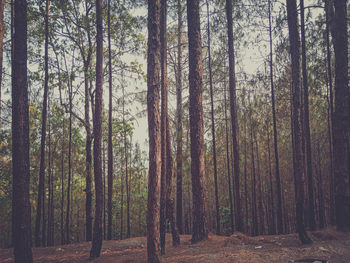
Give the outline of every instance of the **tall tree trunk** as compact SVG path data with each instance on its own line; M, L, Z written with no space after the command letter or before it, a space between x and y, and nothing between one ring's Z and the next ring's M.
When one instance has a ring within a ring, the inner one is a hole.
M92 241L92 179L92 153L91 149L92 143L92 138L90 120L90 103L89 80L89 72L91 64L92 50L92 44L90 34L90 24L88 19L86 19L86 27L88 38L88 48L87 55L84 53L81 54L83 58L84 62L84 73L85 99L84 112L86 136L85 151L86 149L86 201L85 218L86 222L85 226L86 230L86 241ZM90 10L92 10L88 8L88 0L85 0L86 17L89 17Z
M61 154L61 219L60 223L61 237L61 244L62 246L65 242L64 237L64 152L65 148L64 141L65 137L64 136L64 129L65 123L64 114L62 117L62 140L61 145L62 143Z
M48 30L49 8L50 1L46 0L46 4L45 27L45 55L44 59L45 63L45 71L44 90L42 112L42 116L41 139L40 163L39 174L39 181L37 203L37 208L35 226L35 246L45 245L44 240L40 240L40 231L41 223L40 223L42 215L41 214L43 205L43 198L45 186L44 187L45 177L45 147L46 133L47 111L48 84L48 40L49 34Z
M167 18L166 20L167 12L167 0L161 0L160 21L160 37L161 51L160 49L161 57L161 178L160 201L160 251L161 255L165 255L165 246L166 224L166 205L167 187L166 183L167 171L167 155L166 132L166 122L168 110L167 99L168 80L167 77L167 49L166 36Z
M283 231L283 225L282 204L281 181L280 177L279 168L278 140L276 115L275 102L274 86L273 67L273 54L272 31L272 24L271 11L272 7L271 0L269 0L269 25L270 59L270 75L271 95L273 124L274 144L275 167L276 192L277 196L277 233L282 235Z
M304 222L304 191L303 164L301 132L301 125L300 120L302 112L301 111L300 68L300 54L299 50L300 46L299 38L297 12L296 0L287 0L287 12L289 33L292 74L292 92L291 96L292 106L292 118L291 123L292 131L293 161L293 169L295 188L296 216L296 227L300 240L303 244L311 242L306 232Z
M160 191L161 165L160 125L159 101L160 81L160 0L148 0L148 46L147 69L147 88L148 86L147 97L148 125L149 143L149 167L148 190L147 215L147 259L149 263L155 263L160 262L158 254L159 241Z
M14 263L33 263L31 244L31 216L29 194L30 177L29 148L29 117L28 94L27 71L27 0L14 0L14 11L16 15L14 18L14 33L12 41L13 54L12 67L12 170L13 174L12 193L12 238L14 249Z
M309 118L309 96L308 85L307 72L306 49L305 28L304 5L304 0L300 0L301 24L301 28L302 64L303 85L304 111L304 133L305 139L306 161L306 171L308 183L308 212L309 226L311 230L315 230L316 228L314 198L313 182L312 163L311 140Z
M112 90L112 63L111 40L110 17L110 0L108 0L108 56L109 78L109 103L108 126L108 230L107 239L110 240L112 239L112 207L113 187L113 156L112 133L112 95L113 97Z
M334 135L333 129L334 117L334 110L333 106L334 101L333 94L333 86L332 69L331 62L330 39L330 26L332 17L331 16L331 6L329 0L325 0L326 29L326 35L327 57L327 73L328 77L327 77L329 97L328 104L328 123L329 143L330 163L329 186L330 200L329 204L330 208L330 220L332 225L335 225L335 207L334 186L334 154L333 143L334 139L333 135Z
M130 201L129 182L128 162L128 158L127 139L127 133L125 117L125 88L123 84L122 88L123 94L123 104L122 108L123 122L123 127L124 147L124 157L125 164L124 162L125 168L125 180L126 196L127 214L127 222L126 220L127 228L127 232L126 237L129 238L130 236Z
M263 204L262 185L261 174L260 163L260 159L258 143L256 136L256 132L254 133L256 149L257 167L258 185L258 189L259 197L258 201L259 219L259 234L264 234L265 232L265 226L264 215Z
M251 128L250 132L251 150L251 155L252 175L252 201L251 199L252 207L252 235L255 236L259 234L259 230L258 228L259 224L258 220L257 207L256 188L256 171L255 166L254 147L253 131L252 120L252 109L250 104L250 116Z
M226 0L226 8L227 24L228 36L229 58L229 75L230 97L230 108L231 118L232 134L232 138L234 158L233 164L234 180L234 193L235 215L235 222L237 231L243 231L241 208L240 185L239 149L238 140L237 112L236 103L236 91L235 68L234 41L233 36L233 30L232 7L232 0Z
M224 88L224 106L225 120L226 148L226 156L227 168L228 188L229 195L230 211L230 219L231 233L235 232L234 231L234 225L233 206L232 191L231 176L230 163L230 159L229 154L230 156L229 143L229 138L228 125L227 110L226 83L225 81Z
M68 157L68 172L67 193L67 199L66 220L66 243L69 244L70 242L70 207L71 199L70 201L71 187L72 167L71 163L72 155L72 81L70 78L69 83L69 112L69 136Z
M178 59L177 60L176 90L176 99L177 103L176 116L177 121L176 134L176 182L176 221L178 230L180 234L183 234L183 202L182 197L183 193L182 188L182 137L183 133L182 124L182 39L181 41L182 33L182 3L181 5L182 0L177 0L178 24L178 28L177 43L178 47L177 54Z
M120 215L120 240L124 239L123 238L124 222L124 213L123 215L124 209L124 184L123 179L124 181L123 172L121 172L121 198ZM123 160L121 156L121 160L123 163ZM121 167L123 167L123 164L121 164ZM122 154L121 155L122 157Z
M270 210L271 222L269 225L269 234L274 235L276 232L276 223L275 208L274 195L272 177L271 159L270 140L270 135L269 126L268 122L266 122L267 140L268 160L268 165L270 193L270 205L271 209Z
M205 177L204 140L203 115L202 102L202 60L201 56L202 52L201 41L199 8L199 0L187 0L188 35L189 45L189 104L190 126L191 148L191 174L192 182L193 204L193 218L192 243L207 239L208 234L206 229L205 206L204 175Z
M102 120L103 88L102 90L103 82L103 36L102 13L102 0L96 0L96 27L97 31L96 40L97 44L96 51L96 81L95 100L94 129L94 144L93 148L94 160L94 170L95 192L96 196L95 207L95 217L93 231L92 247L90 251L90 257L91 259L99 257L100 255L102 244L102 215L103 197L102 174L101 144L102 136Z
M2 80L3 62L3 42L5 30L4 23L4 10L5 2L4 0L0 2L0 128L1 126L1 122L2 104L2 94L1 90L2 86Z
M350 153L347 146L349 137L349 98L348 75L348 45L347 22L347 0L336 0L333 2L334 6L334 15L333 42L335 57L335 107L333 128L334 134L333 148L334 150L334 166L335 194L336 226L339 231L350 231L350 190L349 169L348 162Z
M210 31L209 10L209 4L208 0L206 0L207 10L207 23L208 45L208 58L209 76L210 94L211 114L211 118L212 140L213 157L214 173L214 177L215 195L216 217L216 234L220 235L220 210L218 192L217 171L216 145L215 134L214 108L213 91L212 69L211 62L211 46Z

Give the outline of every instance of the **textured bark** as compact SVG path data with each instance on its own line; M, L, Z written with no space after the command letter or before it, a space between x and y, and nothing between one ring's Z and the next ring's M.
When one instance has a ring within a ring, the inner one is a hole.
M211 48L210 31L209 10L209 4L208 0L206 0L207 10L207 23L208 45L208 57L209 77L210 93L211 115L212 142L213 156L214 176L215 196L216 218L216 234L220 235L220 210L218 192L217 171L216 145L215 130L214 111L213 90L212 70L211 61Z
M268 158L267 163L268 161L269 182L270 192L269 194L270 198L269 202L270 204L270 211L271 221L269 225L268 223L269 229L269 234L272 235L276 234L276 223L275 208L274 195L272 177L271 157L270 142L270 136L269 125L267 121L266 125L267 137L267 142Z
M309 93L308 88L306 52L305 26L304 9L304 0L300 0L301 24L301 35L302 67L303 85L304 113L303 111L304 117L304 136L305 140L306 162L306 172L308 183L308 221L310 230L315 230L316 228L314 200L313 180L312 163L311 140L309 118Z
M256 149L257 167L258 186L258 190L259 196L258 201L259 219L259 233L260 235L265 233L265 226L264 215L263 204L262 185L261 174L260 163L260 159L258 143L256 136L256 132L254 133Z
M72 149L72 99L72 84L70 79L68 84L69 88L69 135L68 156L68 172L67 193L67 198L66 219L65 225L66 235L66 243L69 244L70 242L70 205L71 201L70 197L71 191L71 187L72 167L71 163Z
M94 130L94 144L93 148L94 160L94 170L95 192L96 197L95 206L95 217L93 231L92 246L90 252L90 257L91 259L99 257L100 255L102 244L102 217L103 201L102 168L101 150L102 132L102 120L103 88L102 90L103 82L103 37L102 14L102 0L96 0L96 24L97 34L96 39L97 43L96 52L96 80L95 101L94 124L93 126Z
M167 199L166 201L167 191L166 179L167 175L167 155L166 132L166 122L168 110L168 100L167 95L168 90L167 67L167 53L166 32L166 28L167 0L161 0L160 19L160 42L161 46L160 50L161 56L161 107L161 178L160 201L160 251L161 255L165 255L165 245L166 223L166 209Z
M350 189L349 166L348 162L349 158L348 139L349 141L349 115L350 111L349 102L348 71L348 45L347 22L347 9L346 0L334 0L334 26L332 30L334 51L335 55L335 107L333 128L334 136L333 146L334 152L334 170L335 192L335 202L336 226L339 231L350 231Z
M277 197L277 233L282 235L283 231L283 225L282 204L281 181L280 177L279 168L279 164L278 143L277 122L276 117L275 100L274 87L273 66L272 33L271 10L272 9L271 0L269 0L269 25L270 59L270 75L271 97L272 110L273 124L274 146L275 168L276 191Z
M329 145L330 162L329 185L329 189L330 199L329 203L330 209L330 220L332 225L335 225L335 207L334 186L334 171L333 166L334 168L333 139L333 130L334 110L333 106L334 101L333 94L333 87L332 68L331 63L330 38L330 19L331 21L330 12L330 8L331 6L329 2L331 0L325 0L326 29L326 35L327 57L327 74L328 90L327 94L329 94L328 103L328 123Z
M49 31L48 33L49 7L50 1L46 0L45 28L45 53L44 57L45 65L45 72L44 89L42 111L42 116L41 139L40 163L39 174L39 180L37 202L37 208L35 224L35 246L45 245L45 241L40 239L40 232L42 212L42 207L44 206L43 202L43 198L45 186L44 187L45 181L45 149L46 133L47 111L48 84L48 43Z
M149 166L147 216L147 259L149 263L155 263L160 262L158 253L159 239L160 191L161 163L160 127L159 99L160 83L160 0L148 0L148 46L147 69L147 88L148 86L147 97L148 127L149 141Z
M1 103L2 97L2 80L3 62L3 42L5 30L4 23L4 10L5 2L4 0L0 2L0 128L1 126L1 121L2 105L2 101Z
M230 219L231 233L235 232L234 231L234 220L232 192L231 175L230 164L230 160L229 153L230 155L229 144L229 138L228 125L227 108L226 89L226 84L225 82L224 91L224 103L225 109L224 107L225 117L225 122L226 142L226 156L227 168L228 188L229 194L230 214ZM246 195L246 190L245 193Z
M238 138L237 114L236 103L236 91L235 68L234 41L233 36L233 30L232 7L232 0L226 0L226 6L227 26L228 36L229 58L229 75L230 97L230 107L231 119L232 133L233 153L234 157L233 166L234 178L233 176L234 186L234 194L235 216L236 231L243 231L242 217L241 208L240 183L239 151Z
M176 116L177 123L176 124L176 159L176 221L178 230L180 234L183 234L183 202L182 197L183 193L182 188L182 172L183 168L182 161L182 138L183 134L182 123L182 46L181 35L183 21L182 20L182 0L177 0L178 22L178 32L177 39L178 43L177 64L176 87L176 99L177 103Z
M301 104L300 73L300 54L299 50L300 46L299 38L297 12L296 0L287 0L287 11L289 34L291 59L292 77L292 89L291 95L292 109L291 128L292 126L293 165L293 169L295 189L296 215L296 229L299 235L299 239L303 244L311 242L306 232L304 223L304 192L303 163L301 131L302 129L300 120L301 118Z
M112 239L112 207L113 187L113 156L112 133L112 96L113 98L112 89L112 60L111 47L110 14L110 0L108 0L108 56L109 78L109 102L108 125L108 210L108 224L107 239L110 240Z
M203 117L202 100L202 52L200 27L199 0L187 0L188 37L189 43L189 105L190 127L191 149L191 173L192 183L193 205L193 218L192 243L207 239L208 235L206 228L205 205L204 176L205 178L204 139Z
M85 99L84 112L86 136L85 148L86 152L86 205L85 214L86 226L85 224L86 232L86 241L92 241L92 179L92 153L91 149L92 143L92 138L90 122L90 111L89 78L89 71L91 64L92 46L89 28L90 28L88 19L86 22L86 27L88 38L88 45L87 56L84 51L81 55L82 55L84 62L84 79L85 93L84 95ZM86 15L88 18L90 10L87 6L88 4L86 0Z
M31 215L29 197L30 174L29 151L29 123L27 69L27 1L23 0L14 0L14 11L16 15L14 18L14 33L12 41L13 54L12 67L12 170L13 174L12 191L12 238L14 249L14 263L33 263L31 244Z
M255 236L259 234L259 226L257 208L256 188L256 172L255 165L254 148L253 129L251 125L250 134L251 154L252 177L252 201L251 199L252 207L252 235ZM252 113L251 114L252 109L250 109L250 121L252 125Z
M64 133L65 120L63 115L62 126L62 139L61 145L62 143L61 154L61 218L60 223L61 241L61 245L65 244L64 225L64 157L65 147L64 138L65 140Z

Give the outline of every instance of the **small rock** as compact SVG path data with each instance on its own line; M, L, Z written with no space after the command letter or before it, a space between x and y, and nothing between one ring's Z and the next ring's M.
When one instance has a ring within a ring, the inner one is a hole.
M263 247L261 246L255 246L255 249L261 249Z

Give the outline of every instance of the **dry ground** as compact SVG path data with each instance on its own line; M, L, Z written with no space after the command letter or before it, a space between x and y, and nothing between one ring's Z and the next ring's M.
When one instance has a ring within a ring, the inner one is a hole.
M181 235L181 245L177 247L171 247L171 236L167 234L167 251L166 255L161 257L162 262L205 263L225 262L250 263L275 262L277 263L300 262L314 262L314 260L305 261L307 259L312 259L327 260L332 263L350 263L350 234L340 233L331 228L325 230L312 232L311 231L310 235L314 242L310 245L300 245L296 234L273 236L267 236L249 237L240 233L236 233L229 237L222 236L218 236L210 234L208 240L195 244L190 244L190 235ZM33 248L34 260L36 263L53 262L62 263L85 262L124 263L135 262L137 263L146 262L146 241L145 237L138 237L119 241L104 241L101 257L92 261L88 261L90 247L91 243L86 242L77 244L44 248ZM12 255L12 249L0 249L0 263L7 263L13 262ZM304 261L296 261L303 259Z

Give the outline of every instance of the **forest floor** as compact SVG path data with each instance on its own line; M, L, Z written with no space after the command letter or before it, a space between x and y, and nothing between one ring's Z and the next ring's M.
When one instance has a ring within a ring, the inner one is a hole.
M191 244L190 239L191 235L181 235L181 245L174 247L171 244L171 236L167 234L167 246L166 255L161 257L161 262L184 263L216 263L227 262L250 263L274 262L278 263L301 262L313 262L318 258L319 262L342 263L350 263L350 237L349 233L340 233L331 228L323 230L309 233L314 243L307 245L301 245L296 234L263 236L251 237L238 233L228 236L220 236L209 234L208 240L195 244ZM42 248L33 248L34 262L39 263L49 262L66 263L94 262L115 263L146 262L147 257L146 252L146 237L137 237L119 241L115 240L111 241L104 241L100 258L96 259L92 261L88 261L91 242L86 242L61 246ZM0 249L0 263L7 263L13 262L12 255L12 249Z

